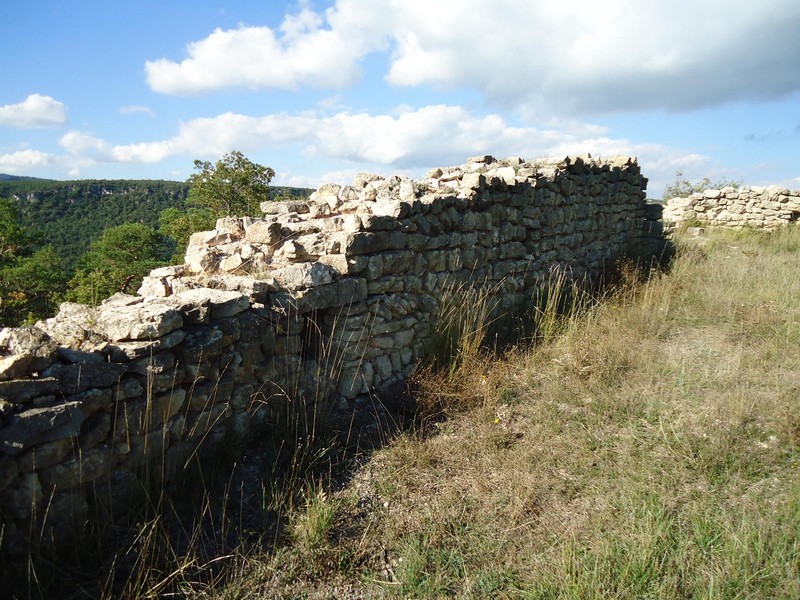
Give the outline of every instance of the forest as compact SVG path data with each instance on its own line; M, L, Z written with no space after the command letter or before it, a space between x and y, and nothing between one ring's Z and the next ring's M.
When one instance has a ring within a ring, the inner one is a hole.
M313 190L269 185L274 171L251 162L235 151L215 164L195 160L196 173L186 182L159 180L85 180L61 181L0 174L0 326L17 326L52 316L64 300L95 304L116 292L135 293L143 276L155 267L180 261L191 232L212 228L217 218L235 206L244 214L257 215L260 200L307 197ZM237 198L245 198L238 207L235 203ZM217 198L227 198L224 204Z

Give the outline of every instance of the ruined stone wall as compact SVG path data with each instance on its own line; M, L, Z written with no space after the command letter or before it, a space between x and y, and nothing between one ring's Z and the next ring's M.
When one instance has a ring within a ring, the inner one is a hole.
M800 220L800 191L793 191L777 186L744 186L739 188L727 187L720 190L712 189L683 198L674 198L666 202L663 215L664 222L670 227L686 223L727 227L740 227L747 226L770 229L792 222Z
M378 393L406 377L424 354L447 290L459 287L494 288L500 308L509 309L531 298L538 284L556 267L577 278L597 273L605 261L649 250L660 231L659 212L645 206L645 183L635 159L594 160L587 157L537 162L483 156L458 167L430 171L424 181L360 174L351 186L324 185L307 202L264 203L264 218L224 218L213 231L193 235L184 264L155 270L144 281L138 296L115 296L95 308L65 303L57 316L33 327L0 332L0 506L4 552L22 552L32 522L45 536L65 531L64 523L82 524L90 514L124 502L148 471L168 479L199 446L249 431L287 403L304 395L346 412L361 394Z

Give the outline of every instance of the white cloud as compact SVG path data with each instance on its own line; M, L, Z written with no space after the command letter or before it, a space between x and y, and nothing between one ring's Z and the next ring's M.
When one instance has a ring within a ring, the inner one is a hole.
M526 104L579 113L660 107L683 109L743 98L758 99L779 96L800 88L800 37L795 35L800 24L800 4L777 0L765 0L755 4L747 0L711 0L700 3L689 0L661 0L633 3L626 0L518 3L511 0L495 0L489 7L479 0L441 0L434 13L423 0L404 0L393 4L397 23L396 48L387 80L397 85L471 86L502 106Z
M139 105L129 105L120 107L119 112L122 114L144 114L151 117L155 117L155 112L150 107Z
M188 57L179 63L165 58L146 62L145 67L148 84L155 91L167 94L192 94L232 87L295 89L301 86L328 88L344 87L355 81L361 74L359 63L368 53L382 47L381 34L360 27L363 20L377 18L379 11L370 6L358 8L359 15L352 15L350 8L342 17L337 9L330 9L325 16L331 27L325 28L322 16L304 7L296 14L286 16L277 33L268 27L240 27L234 30L217 29L207 37L187 46Z
M59 140L59 144L72 156L85 156L90 155L98 157L100 160L107 159L110 154L110 148L108 143L90 134L72 130L63 135Z
M12 153L4 154L0 154L0 172L12 174L28 172L34 169L50 165L56 162L57 158L50 154L30 149L26 149Z
M66 105L50 97L37 94L31 94L21 103L0 106L0 126L6 126L20 128L39 128L60 126L66 122Z
M684 170L689 176L710 162L707 157L658 144L635 144L625 139L613 138L605 127L577 121L551 121L547 127L517 126L510 124L498 114L476 115L461 106L434 105L395 114L341 113L329 116L308 112L293 114L286 113L254 117L230 112L211 118L194 119L180 124L178 134L171 138L133 144L113 145L88 133L69 131L59 142L69 154L72 164L82 161L116 163L157 163L174 156L201 157L215 159L234 149L252 154L293 145L307 155L352 164L319 177L295 176L290 180L302 185L332 179L339 181L349 180L358 170L376 170L384 172L410 171L461 163L470 155L492 153L497 156L520 155L527 158L589 153L595 156L637 155L647 175L652 178L651 190L659 189L673 178L676 170Z
M706 0L651 0L632 4L629 0L591 0L519 2L515 0L391 0L369 3L358 0L337 0L332 8L318 14L304 5L297 14L287 15L277 31L264 26L217 31L187 47L188 57L179 62L164 58L146 63L148 82L155 91L172 94L187 94L232 87L295 89L300 86L333 88L351 84L359 75L360 64L368 54L392 49L386 81L398 86L471 87L495 104L580 114L621 110L660 108L681 110L741 99L758 100L782 96L800 88L800 3L783 0Z

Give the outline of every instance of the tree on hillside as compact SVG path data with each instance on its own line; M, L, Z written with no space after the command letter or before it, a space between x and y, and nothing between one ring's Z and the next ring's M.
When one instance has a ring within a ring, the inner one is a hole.
M63 289L66 279L60 258L51 246L38 247L42 240L42 236L22 226L19 222L16 206L11 199L0 199L0 326L16 326L52 315L55 311L58 299Z
M69 283L68 299L75 301L94 305L117 292L132 294L136 292L144 276L151 270L167 263L172 251L172 246L165 237L150 227L140 223L129 223L106 229L87 254L82 258L77 272Z
M186 250L190 236L197 231L211 230L215 223L215 218L209 209L205 208L190 207L184 211L174 208L163 209L159 215L159 232L170 237L175 242L175 250L169 262L177 264L183 263Z
M269 184L275 173L272 169L252 162L239 151L234 151L224 155L215 165L207 161L194 160L194 167L199 171L189 177L190 188L188 200L190 206L209 209L215 219L225 216L254 216L260 214L260 203L269 199Z

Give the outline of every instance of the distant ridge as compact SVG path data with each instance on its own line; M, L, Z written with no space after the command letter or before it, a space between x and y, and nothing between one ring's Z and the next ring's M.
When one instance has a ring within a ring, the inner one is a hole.
M27 176L19 176L1 173L0 174L0 181L55 181L53 180L40 178Z
M71 272L82 255L87 251L91 244L105 229L126 223L141 223L157 228L160 212L168 207L184 211L190 184L184 181L116 179L55 180L4 174L0 174L0 198L10 198L16 203L21 223L42 233L47 243L52 245L63 260L65 268ZM281 186L269 186L273 198L283 194L299 198L306 197L314 190Z

